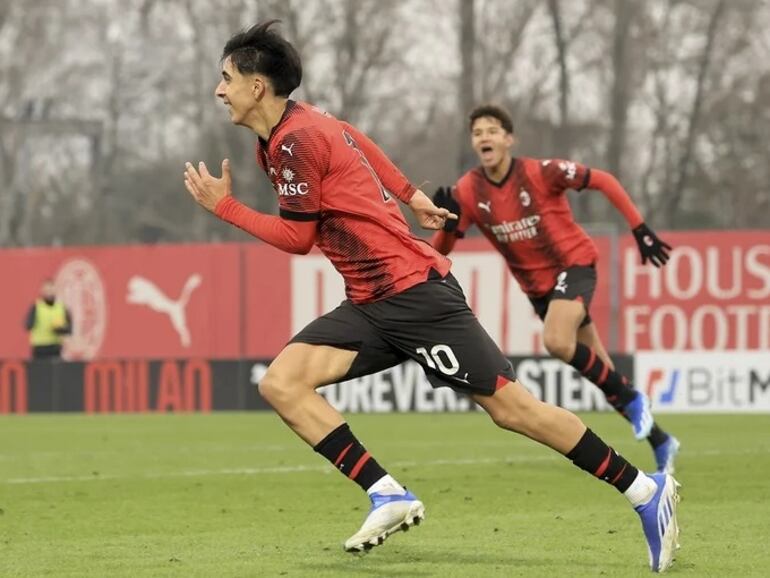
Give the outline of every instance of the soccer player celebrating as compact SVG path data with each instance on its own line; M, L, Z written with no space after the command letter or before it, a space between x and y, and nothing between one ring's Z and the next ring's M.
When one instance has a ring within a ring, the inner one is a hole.
M365 551L424 518L424 503L394 479L357 439L341 415L316 392L317 387L379 371L411 358L422 365L433 386L447 386L469 394L500 427L525 435L565 455L571 462L621 491L641 517L653 571L669 568L678 542L677 483L670 474L644 474L618 454L569 411L537 401L515 378L510 364L474 317L455 278L449 272L450 262L427 243L412 235L399 209L398 200L409 206L421 227L437 230L456 215L435 206L425 194L415 188L370 139L348 124L288 96L301 84L302 65L295 48L271 28L272 20L233 36L225 45L222 61L222 79L215 92L227 107L233 123L247 127L257 134L256 157L273 184L279 200L279 216L262 214L244 206L232 196L229 162L223 161L221 178L213 177L203 163L186 165L184 184L194 199L214 215L287 252L305 254L316 244L344 277L347 299L339 307L314 321L294 336L274 360L259 385L260 393L294 432L369 495L372 507L360 529L343 545L348 552Z
M459 220L449 220L433 239L434 248L446 256L472 224L476 225L505 259L509 269L529 298L536 312L544 322L543 341L548 352L572 366L602 390L610 404L631 422L634 435L639 440L647 438L653 449L658 471L672 473L680 442L654 424L647 395L629 386L629 380L615 370L589 314L589 308L597 280L595 265L598 255L595 245L582 228L575 222L565 194L567 190L590 188L600 190L621 213L633 231L644 263L648 260L657 267L666 265L671 247L659 239L647 225L621 185L611 174L570 161L551 159L512 158L510 150L514 144L513 125L508 112L494 105L482 105L470 113L471 144L481 163L459 179L454 190L439 188L433 196L434 203L461 215Z

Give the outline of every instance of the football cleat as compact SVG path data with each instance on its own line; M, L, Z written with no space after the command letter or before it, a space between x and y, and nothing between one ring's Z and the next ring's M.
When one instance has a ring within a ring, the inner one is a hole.
M358 532L349 538L344 545L345 552L364 552L382 544L392 534L399 531L406 531L413 525L418 525L425 517L425 509L423 503L407 490L405 493L390 494L376 493L371 494L372 505L367 517Z
M681 444L676 437L669 435L667 440L662 444L656 448L654 450L658 473L674 474L675 469L675 459L680 449Z
M640 517L648 547L649 561L652 571L660 573L670 568L674 559L674 553L679 547L679 528L677 520L677 506L680 499L678 492L680 485L671 475L657 473L648 475L658 486L654 496L648 503L635 508Z
M623 408L623 413L631 423L635 438L638 440L642 440L648 437L651 431L654 421L651 411L649 399L643 392L637 391L636 397Z

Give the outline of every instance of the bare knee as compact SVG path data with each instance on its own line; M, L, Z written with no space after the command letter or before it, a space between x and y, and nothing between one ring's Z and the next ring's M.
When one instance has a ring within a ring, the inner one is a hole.
M519 433L565 454L573 448L586 428L578 417L562 408L556 407L537 400L531 402L524 405L519 404L512 406L505 411L492 416L493 421L501 428Z
M565 332L547 328L544 332L543 337L544 346L549 353L555 357L564 361L569 362L575 354L576 342L575 336L569 334Z
M286 375L279 371L269 369L259 382L258 389L260 396L273 407L278 407L289 401L292 396L292 386L291 382Z
M519 400L515 403L508 404L504 408L500 408L490 415L494 423L500 428L521 433L528 434L533 422L537 419L537 405L541 403L533 397L532 399Z

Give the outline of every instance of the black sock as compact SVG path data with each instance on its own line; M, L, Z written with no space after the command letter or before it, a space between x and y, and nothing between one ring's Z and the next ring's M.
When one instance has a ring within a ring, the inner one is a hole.
M654 423L652 427L651 431L647 439L653 449L657 448L664 443L669 439L669 435L656 424L658 423Z
M580 372L583 376L596 385L602 390L610 404L619 412L636 397L636 391L630 386L624 376L609 368L595 352L592 348L578 342L573 356L569 364Z
M610 484L616 487L621 493L627 490L638 474L638 470L599 438L599 437L588 428L575 447L566 455L575 465Z
M322 455L344 474L367 491L373 484L388 473L384 470L355 437L346 423L344 423L330 433L312 449Z
M596 354L594 350L581 343L577 343L575 353L569 364L578 370L581 374L599 387L604 393L609 403L624 417L628 419L623 410L626 405L636 397L636 390L632 388L625 377L607 366ZM667 441L669 435L654 423L647 439L654 449Z

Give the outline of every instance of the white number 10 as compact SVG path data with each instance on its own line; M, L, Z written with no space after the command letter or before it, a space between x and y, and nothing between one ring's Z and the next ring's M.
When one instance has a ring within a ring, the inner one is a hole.
M425 347L416 348L416 352L422 355L425 359L428 366L432 369L437 369L447 375L453 375L457 373L459 369L459 363L453 351L448 345L443 344L439 344L432 347L429 353Z

